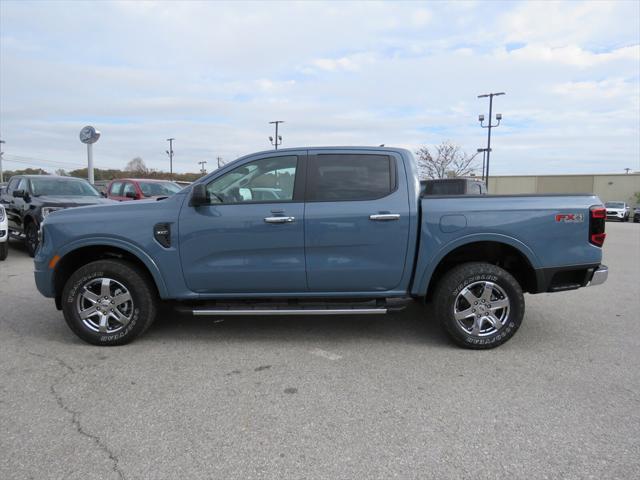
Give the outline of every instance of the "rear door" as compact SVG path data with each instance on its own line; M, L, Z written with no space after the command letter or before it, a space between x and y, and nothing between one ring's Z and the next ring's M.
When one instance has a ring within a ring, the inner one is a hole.
M390 152L361 152L333 150L318 150L309 152L305 210L305 245L307 268L307 281L310 292L380 292L392 290L399 285L403 276L409 236L410 212L404 165L400 157Z

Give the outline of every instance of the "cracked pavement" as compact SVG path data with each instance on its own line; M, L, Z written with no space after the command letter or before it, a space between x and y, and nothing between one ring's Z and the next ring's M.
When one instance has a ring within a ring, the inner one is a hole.
M526 295L527 311L522 328L510 342L495 350L478 353L454 347L418 305L390 317L260 318L194 319L167 312L141 339L125 347L101 348L84 344L72 334L51 301L36 293L31 261L19 244L12 242L8 260L0 263L0 479L184 479L487 478L634 478L640 470L640 362L640 225L608 223L604 263L610 266L609 281L602 286L558 294Z

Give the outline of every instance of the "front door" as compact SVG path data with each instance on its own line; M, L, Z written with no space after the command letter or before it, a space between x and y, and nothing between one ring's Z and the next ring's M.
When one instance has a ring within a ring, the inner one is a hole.
M309 152L307 167L308 175L306 187L305 238L308 289L313 292L382 292L392 290L400 284L404 271L408 242L410 219L409 201L406 183L397 181L398 177L405 178L404 166L400 158L393 154L382 154L378 152L353 154L348 151L317 150Z
M184 205L180 215L180 254L186 283L191 290L201 293L244 293L265 294L281 292L293 293L306 291L304 247L304 206L302 194L304 180L303 163L307 153L288 151L248 160L232 169L212 178L207 185L208 205L196 207Z

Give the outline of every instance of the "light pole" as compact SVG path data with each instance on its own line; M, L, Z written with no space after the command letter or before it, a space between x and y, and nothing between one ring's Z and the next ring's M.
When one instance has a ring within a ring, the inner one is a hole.
M488 128L488 136L486 156L486 180L485 180L488 190L489 176L490 161L491 145L491 129L499 126L500 122L502 118L502 114L496 114L496 118L497 122L494 126L492 123L492 107L493 97L496 96L505 95L505 92L499 92L497 93L493 93L478 95L478 98L484 98L489 97L490 100L488 124L484 126L484 115L479 115L479 121L482 128Z
M219 169L225 164L221 161L223 160L221 156L217 156L216 161L217 159L217 168Z
M486 154L488 149L484 148L480 148L476 150L478 151L476 152L484 154L483 155L482 174L482 179L484 182L485 178L485 168Z
M173 179L172 174L172 168L173 150L172 145L175 138L170 138L166 139L170 144L170 148L166 152L169 157L170 161L170 177L171 181Z
M284 123L284 121L276 120L278 121L272 121L268 122L271 124L275 124L275 137L269 137L269 139L272 145L274 145L276 151L278 148L278 146L282 144L282 137L278 135L278 127L280 123Z
M2 157L4 152L2 150L2 144L3 144L7 143L3 140L0 140L0 183L4 183L3 176Z

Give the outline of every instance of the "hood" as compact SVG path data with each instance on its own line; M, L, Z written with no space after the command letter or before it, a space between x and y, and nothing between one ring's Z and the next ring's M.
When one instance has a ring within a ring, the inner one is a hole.
M111 221L125 223L138 220L142 217L152 217L156 215L160 218L164 217L166 212L179 208L184 197L175 195L163 200L152 199L122 202L102 198L93 204L83 204L79 202L74 205L67 205L67 207L80 207L78 208L67 208L53 212L47 216L47 223L83 222L87 223L96 222L100 224ZM63 206L60 201L57 206Z
M41 195L43 196L33 197L43 204L54 206L72 207L94 205L111 204L115 201L101 197L83 196L53 196Z

